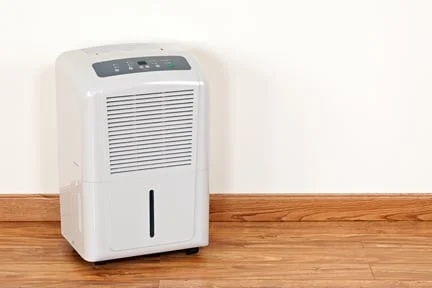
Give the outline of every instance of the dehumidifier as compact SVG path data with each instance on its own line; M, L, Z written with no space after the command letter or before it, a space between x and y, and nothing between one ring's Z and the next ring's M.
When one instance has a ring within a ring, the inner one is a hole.
M209 205L208 178L208 102L207 87L201 69L195 59L183 51L150 44L128 44L97 47L67 52L60 55L56 62L56 80L58 135L58 154L62 235L73 247L81 257L90 262L101 262L112 259L176 250L185 250L190 254L198 252L199 247L208 245Z

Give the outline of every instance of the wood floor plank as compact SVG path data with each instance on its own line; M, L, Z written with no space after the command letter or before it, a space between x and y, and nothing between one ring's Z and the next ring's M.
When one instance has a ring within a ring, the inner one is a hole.
M221 264L229 264L235 262L262 263L278 265L282 263L290 264L303 263L307 263L312 264L316 263L357 264L380 263L432 263L432 249L394 248L390 249L384 248L375 248L341 249L339 247L327 248L318 247L312 248L294 248L270 245L258 248L252 247L241 248L237 246L220 245L215 243L207 247L202 249L200 257L211 259ZM75 261L78 256L72 250L69 245L64 242L59 245L35 246L29 246L25 248L0 248L0 255L7 254L10 249L14 249L14 253L2 260L4 264L9 263L13 264L24 258L28 261L38 262L61 263L65 261ZM160 259L175 259L179 261L183 261L188 258L183 252L165 254L161 256L152 256L140 257L139 261L156 261Z
M226 245L236 245L240 247L245 247L258 248L267 247L269 243L282 247L301 248L310 248L319 247L324 249L338 247L341 249L366 248L408 248L417 249L421 248L428 249L432 249L432 225L428 222L348 222L326 223L317 222L297 223L241 223L233 222L231 223L213 222L210 231L216 231L210 234L210 241L213 243L218 243Z
M76 288L80 287L99 288L114 288L118 287L123 288L158 288L160 281L156 280L142 280L138 282L133 283L129 282L105 281L71 281L67 279L62 280L48 281L33 280L31 281L26 280L12 281L8 280L7 283L0 283L2 288L33 288L37 287L50 288Z
M269 245L258 247L244 247L221 245L215 243L201 252L205 255L211 255L216 261L229 263L232 261L242 261L266 263L346 263L361 263L365 264L370 263L432 263L432 248L391 248L391 249L375 247L361 248L352 248L333 246L322 247L318 246L304 248L274 245ZM217 250L224 250L223 254L218 253Z
M324 279L373 280L368 264L288 264L282 263L274 264L252 263L231 263L233 264L211 262L207 259L199 261L169 261L138 263L125 262L121 263L109 263L102 267L93 268L84 263L60 263L38 262L30 263L0 264L0 278L12 281L18 281L24 278L42 281L49 280L57 280L60 274L72 281L86 280L91 281L113 281L117 280L133 282L152 279L240 279L244 280L255 279L267 279L271 280L278 279Z
M432 237L420 236L400 236L396 237L389 238L385 237L370 237L370 239L363 239L361 242L364 248L384 248L388 249L399 248L409 248L424 249L428 249L432 248L432 240L431 242Z
M23 222L0 222L0 237L13 237L17 236L37 238L58 238L60 231L60 222L56 221L39 221Z
M432 281L432 261L428 264L412 264L408 263L404 264L371 264L371 267L376 279L390 279L411 280L415 280Z
M236 230L240 232L246 232L245 237L251 237L255 238L256 235L260 235L263 233L259 229L264 227L267 234L276 236L283 235L299 236L300 235L333 235L337 236L342 235L346 237L368 235L373 235L377 236L390 235L395 236L399 235L420 236L432 236L432 223L419 221L387 222L351 222L284 222L280 223L276 222L249 222L245 223L239 222L214 222L210 223L210 227L224 228L224 232L215 236L223 237L225 233L233 233L229 230Z
M250 280L246 281L242 280L162 280L159 287L162 288L321 288L325 287L338 288L407 288L428 288L432 287L432 281L390 281L362 280L358 281L346 280Z

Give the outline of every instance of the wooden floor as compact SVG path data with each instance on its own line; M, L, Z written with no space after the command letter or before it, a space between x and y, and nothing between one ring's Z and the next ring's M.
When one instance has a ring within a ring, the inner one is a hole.
M302 288L325 287L371 287L375 288L432 287L432 222L419 222L295 222L291 223L259 222L252 223L232 222L211 222L211 246L202 249L199 255L191 257L179 252L147 257L141 257L110 262L102 266L95 266L82 261L61 237L58 222L0 222L0 287L161 287L168 288L197 287L289 287Z

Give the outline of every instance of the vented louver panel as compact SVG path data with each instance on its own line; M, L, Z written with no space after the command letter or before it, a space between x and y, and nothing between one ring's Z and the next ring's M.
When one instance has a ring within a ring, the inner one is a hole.
M194 90L182 90L132 95L112 96L107 98L107 105L110 169L111 174L179 166L191 165L192 160L193 144L192 140L194 107Z

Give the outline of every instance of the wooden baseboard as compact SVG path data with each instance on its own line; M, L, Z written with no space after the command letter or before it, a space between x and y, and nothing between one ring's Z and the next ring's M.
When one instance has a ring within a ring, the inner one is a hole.
M210 220L216 222L285 222L316 221L432 221L432 194L397 194L375 195L311 195L305 194L301 195L285 194L212 194L210 198ZM30 195L0 195L0 221L59 221L59 195L50 195L32 194Z
M314 221L432 221L432 194L389 194L381 195L377 194L355 195L332 195L326 194L320 195L314 194L291 195L293 194L247 195L240 194L222 195L215 194L211 198L211 221L239 221L262 222L289 222Z

